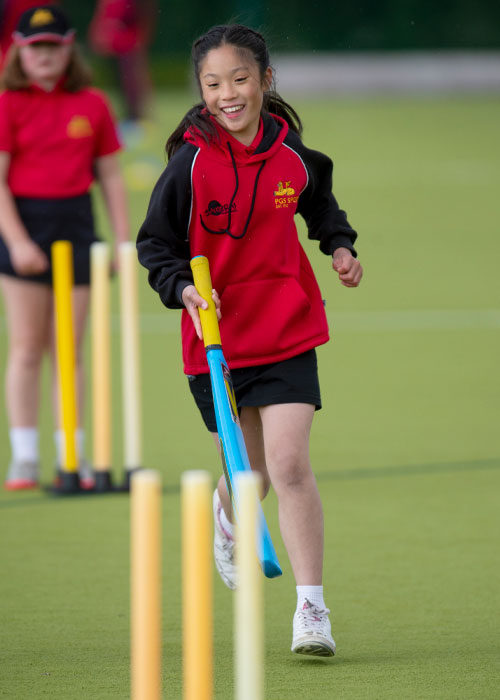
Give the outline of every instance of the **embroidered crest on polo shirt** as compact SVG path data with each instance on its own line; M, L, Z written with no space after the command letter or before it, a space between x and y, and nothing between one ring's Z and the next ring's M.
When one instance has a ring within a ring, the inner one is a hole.
M87 116L82 116L74 115L71 119L67 127L67 133L68 137L76 139L83 138L93 135L93 130L89 120Z
M30 20L30 26L43 26L51 23L55 21L55 17L49 9L41 8L36 10Z
M291 181L285 181L285 185L283 185L283 181L279 181L277 187L278 188L274 191L275 203L275 207L278 209L283 208L287 208L290 204L294 204L298 201L298 197L295 193L295 189L291 185Z

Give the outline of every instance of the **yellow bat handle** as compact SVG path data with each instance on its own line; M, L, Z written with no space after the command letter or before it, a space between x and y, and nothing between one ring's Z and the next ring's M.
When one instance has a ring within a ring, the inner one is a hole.
M204 256L199 255L193 258L190 263L195 285L198 292L208 303L208 309L199 309L199 313L202 327L203 338L205 347L213 345L221 345L221 340L216 311L215 304L212 298L212 284L209 267L208 259Z

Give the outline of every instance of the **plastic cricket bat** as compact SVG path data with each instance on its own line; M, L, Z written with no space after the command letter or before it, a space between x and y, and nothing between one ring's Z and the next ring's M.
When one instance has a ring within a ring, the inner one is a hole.
M237 472L251 470L243 435L239 421L237 406L230 372L224 357L215 306L212 296L212 286L208 259L204 256L196 256L191 261L191 267L197 292L208 302L208 310L199 309L205 348L209 367L215 412L223 466L227 486L236 520L238 516L238 508L237 495L234 486L234 477ZM270 578L280 576L282 571L271 538L262 508L259 501L259 513L258 517L259 527L257 552L264 575Z

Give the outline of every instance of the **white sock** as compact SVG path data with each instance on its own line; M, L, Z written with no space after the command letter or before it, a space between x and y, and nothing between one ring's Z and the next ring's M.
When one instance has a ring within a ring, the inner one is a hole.
M10 429L9 433L13 460L20 461L37 461L39 457L38 442L39 431L37 427L15 427Z
M234 524L229 521L227 517L223 508L222 507L220 514L220 521L223 528L226 532L228 534L234 539Z
M306 600L313 604L322 610L326 610L326 607L323 596L323 586L296 586L297 594L297 609L302 609Z
M63 465L64 445L64 431L60 429L54 432L54 441L56 449L56 461L58 465ZM85 431L81 428L77 428L75 433L76 449L77 455L80 459L84 457Z

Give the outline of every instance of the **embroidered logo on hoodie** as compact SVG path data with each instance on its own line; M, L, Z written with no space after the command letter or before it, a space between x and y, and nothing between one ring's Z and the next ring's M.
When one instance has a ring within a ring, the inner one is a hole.
M217 200L213 200L209 202L209 203L204 213L205 216L214 216L227 215L229 212L229 204L222 205ZM236 204L233 202L231 206L231 212L233 213L237 211Z
M291 185L291 181L286 181L284 186L282 181L278 181L277 190L274 191L275 201L275 206L277 209L284 208L288 208L289 205L297 202L299 197L295 195L295 189Z

